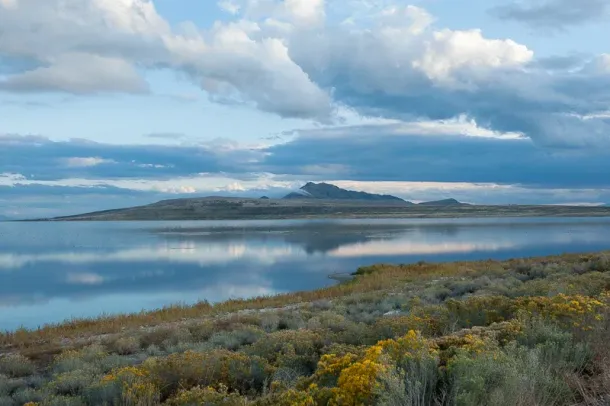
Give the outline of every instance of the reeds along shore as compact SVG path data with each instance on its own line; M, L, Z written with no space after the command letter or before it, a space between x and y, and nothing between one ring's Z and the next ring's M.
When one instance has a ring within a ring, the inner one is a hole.
M610 252L517 260L405 265L378 265L359 269L354 280L321 290L221 303L171 307L154 312L69 322L32 331L22 330L0 335L0 406L9 405L310 405L606 405L610 397Z

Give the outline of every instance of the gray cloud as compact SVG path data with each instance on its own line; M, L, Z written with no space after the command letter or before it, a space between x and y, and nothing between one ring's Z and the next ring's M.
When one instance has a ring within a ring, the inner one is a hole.
M23 174L30 181L55 181L64 179L121 180L158 180L197 176L204 173L245 181L257 180L262 172L308 180L405 181L493 183L508 185L516 184L545 188L609 188L610 154L608 150L591 145L542 147L528 138L515 139L515 134L505 139L503 134L481 129L471 131L483 133L478 136L459 135L463 130L458 122L447 127L427 129L426 125L382 124L324 128L300 131L294 139L262 149L253 150L236 144L224 144L221 139L198 145L116 145L77 140L58 142L35 136L0 136L0 148L7 153L0 156L0 173Z
M274 173L290 173L305 177L375 181L471 182L478 183L517 184L543 188L610 188L610 181L607 176L610 171L610 155L607 151L588 148L541 148L529 139L500 139L453 135L432 135L402 134L401 125L383 125L347 127L343 129L315 130L302 131L296 140L268 148L270 154L262 164L262 170ZM325 167L329 170L320 173Z
M62 91L74 94L89 94L103 92L144 93L148 92L148 84L139 76L134 67L122 59L103 57L95 55L80 53L64 54L52 59L49 63L24 72L12 75L5 79L0 81L0 90L6 90L16 92L33 92Z
M206 172L244 172L238 163L242 160L251 159L258 155L257 151L243 150L217 152L211 147L199 145L184 146L142 145L121 145L103 144L85 140L53 141L43 137L29 136L6 135L0 137L0 149L4 152L0 158L0 173L12 173L23 174L30 178L40 180L53 180L69 178L108 179L132 178L139 179L165 179L169 177L186 176Z
M607 56L596 57L588 64L571 59L537 60L532 50L511 40L487 38L480 30L460 30L440 29L431 24L433 18L423 9L412 6L391 8L382 13L366 13L352 25L318 24L324 14L319 1L314 8L286 8L278 1L265 2L268 20L251 11L256 4L245 0L244 14L229 23L218 23L206 31L188 22L175 31L156 11L152 1L132 0L120 16L108 3L71 0L69 7L57 0L21 0L18 8L4 9L0 16L0 56L12 62L12 70L0 85L7 91L60 91L78 94L103 91L142 92L148 89L133 66L143 69L169 68L179 72L201 87L214 102L250 106L285 117L295 117L330 122L335 119L336 105L352 106L364 114L405 119L419 118L444 119L465 113L497 130L524 132L540 145L606 144L610 130L608 122L600 119L584 120L577 116L591 116L607 109L610 104L610 63ZM543 3L522 11L517 4L502 10L556 17L575 15L576 21L590 14L601 14L607 1L593 0L574 1L555 0L556 8ZM301 25L298 14L304 10L312 12L306 16L314 25ZM75 68L79 57L84 67L82 72Z
M504 19L519 21L530 26L535 29L541 29L553 31L563 30L569 27L607 18L610 7L610 3L606 0L536 0L526 2L522 1L518 1L492 9L492 14Z

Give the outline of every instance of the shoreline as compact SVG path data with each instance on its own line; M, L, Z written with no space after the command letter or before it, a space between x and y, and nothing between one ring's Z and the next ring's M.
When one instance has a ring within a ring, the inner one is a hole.
M184 217L178 218L160 218L158 219L146 218L141 219L135 218L126 219L122 218L93 218L85 217L81 218L59 219L29 219L7 220L1 222L163 222L186 221L224 221L291 220L330 220L369 219L378 220L407 219L474 219L497 218L606 218L610 217L610 208L601 212L585 212L581 213L577 212L549 213L533 213L529 212L523 213L443 213L423 214L411 213L389 214L379 214L371 213L352 215L329 215L325 214L315 215L291 216L261 216L239 217L209 217L203 218L199 217L195 218Z
M158 309L148 310L132 313L102 315L95 317L70 319L62 322L45 324L37 328L18 328L12 331L0 331L0 350L5 343L7 337L25 336L32 335L44 336L48 334L55 335L58 331L63 330L78 332L86 332L87 326L94 330L100 328L102 334L116 332L116 324L125 324L121 327L148 326L154 326L158 317L163 322L179 320L183 321L191 314L197 314L207 317L213 317L231 312L230 308L236 311L258 311L268 309L277 309L287 306L307 303L317 300L325 300L359 291L358 287L363 287L367 290L377 290L382 289L366 285L371 275L376 274L382 276L384 267L402 267L407 270L424 265L439 269L450 267L462 268L469 265L500 264L521 261L534 263L561 260L573 261L584 256L601 255L610 257L610 250L594 252L572 253L544 256L511 258L506 260L489 260L434 262L421 261L405 265L382 264L360 267L356 270L351 272L339 272L328 274L326 278L337 280L337 284L327 287L314 290L289 292L276 295L233 299L211 304L204 299L197 303L185 305L179 304L171 304ZM334 279L335 275L340 278Z
M316 290L221 302L214 305L204 302L191 306L175 306L147 312L77 320L33 330L24 329L0 335L0 399L6 404L74 405L123 404L169 405L214 404L253 406L283 405L326 406L346 399L361 399L356 404L387 405L387 398L400 400L412 393L411 387L425 388L429 399L477 399L473 402L448 404L488 404L489 393L512 404L540 404L537 399L554 399L561 389L561 400L547 405L602 404L610 395L610 365L605 361L610 354L610 251L539 257L438 263L419 262L408 265L380 264L358 268L351 280ZM482 387L459 384L475 380L486 384ZM528 391L517 390L525 382L534 382Z

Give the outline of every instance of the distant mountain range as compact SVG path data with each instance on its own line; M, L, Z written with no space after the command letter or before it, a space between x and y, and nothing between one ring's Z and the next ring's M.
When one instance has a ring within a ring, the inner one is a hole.
M395 196L389 195L374 194L358 191L354 191L343 189L331 184L325 183L317 183L309 182L297 191L288 194L282 199L315 199L338 200L352 200L375 201L388 201L403 202L409 204L413 204Z

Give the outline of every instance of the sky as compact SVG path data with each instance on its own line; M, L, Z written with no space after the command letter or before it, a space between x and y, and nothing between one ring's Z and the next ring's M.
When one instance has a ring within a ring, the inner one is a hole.
M392 194L415 202L453 197L471 204L610 204L610 3L606 0L411 0L0 0L0 219L51 216L144 204L167 198L224 195L279 197L309 181L325 181L350 189Z

